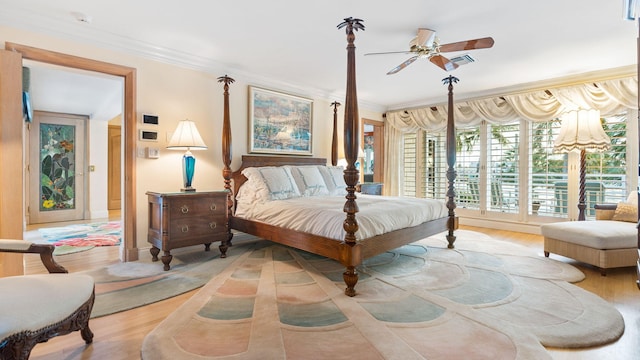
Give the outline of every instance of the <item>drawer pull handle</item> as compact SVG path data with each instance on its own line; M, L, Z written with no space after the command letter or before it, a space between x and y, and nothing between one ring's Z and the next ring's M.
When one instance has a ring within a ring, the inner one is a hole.
M210 222L209 225L210 229L215 229L217 226L216 222Z
M216 209L216 205L215 203L211 205L210 208L211 211L215 211Z
M181 208L181 212L184 214L187 214L189 211L189 209L187 205L183 205Z
M184 233L187 233L189 231L189 227L188 225L184 225L181 227L181 231Z

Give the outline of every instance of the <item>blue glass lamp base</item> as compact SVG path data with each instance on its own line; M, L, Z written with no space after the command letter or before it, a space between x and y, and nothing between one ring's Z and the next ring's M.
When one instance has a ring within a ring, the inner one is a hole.
M191 186L195 168L195 158L189 152L183 156L182 166L183 164L183 179L186 186L180 190L182 191L187 192L192 192L197 190Z

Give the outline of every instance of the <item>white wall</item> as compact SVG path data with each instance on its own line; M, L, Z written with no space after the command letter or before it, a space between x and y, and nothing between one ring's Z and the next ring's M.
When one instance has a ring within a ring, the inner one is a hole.
M89 155L87 165L93 165L96 171L90 172L88 168L84 170L89 180L89 201L88 205L90 219L103 219L109 216L107 204L107 192L108 174L107 170L108 158L108 153L107 149L108 145L108 122L103 120L95 119L90 119L88 126L89 138Z
M223 189L221 136L223 115L223 85L217 81L217 77L227 75L237 80L230 87L230 110L232 138L232 169L238 168L241 161L241 155L248 153L248 86L252 85L287 92L312 99L312 89L307 93L274 87L267 83L254 83L252 79L237 77L223 69L212 69L207 73L166 64L86 44L46 36L12 28L0 26L0 41L17 43L135 68L137 69L137 104L138 128L155 129L159 132L159 142L138 142L139 147L154 146L160 148L160 157L156 159L138 158L136 171L137 181L137 247L146 247L147 229L147 205L146 191L179 191L182 185L181 164L182 151L166 150L167 134L173 131L179 120L188 118L196 122L200 133L209 148L204 151L193 152L197 160L193 186L199 190ZM313 106L313 156L330 159L333 117L332 100L344 103L344 99L316 99ZM159 116L159 126L142 125L139 118L141 113L152 113ZM375 120L382 120L382 113L360 109L360 116ZM342 123L339 127L340 144L342 144ZM339 124L344 115L339 111Z

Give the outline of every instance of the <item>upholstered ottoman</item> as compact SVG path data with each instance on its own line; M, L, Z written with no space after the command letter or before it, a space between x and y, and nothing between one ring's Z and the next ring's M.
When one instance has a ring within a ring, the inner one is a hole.
M610 268L635 266L638 259L638 235L636 224L632 222L608 220L598 220L594 221L574 221L541 225L541 231L544 238L544 254L548 257L550 253L557 254L599 267L602 275L606 275L606 269Z

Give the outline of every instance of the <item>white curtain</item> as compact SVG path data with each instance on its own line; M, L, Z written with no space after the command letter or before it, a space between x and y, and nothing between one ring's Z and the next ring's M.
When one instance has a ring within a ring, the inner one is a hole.
M456 127L461 128L478 125L483 120L493 124L499 124L509 122L519 118L528 121L547 121L569 111L579 109L598 109L603 116L618 113L627 108L637 109L637 97L638 81L636 77L630 77L551 89L462 102L454 104L454 116ZM435 132L445 129L447 120L447 104L428 107L388 112L386 116L385 137L385 167L384 174L385 184L384 189L385 195L401 195L402 143L403 134L423 130Z

